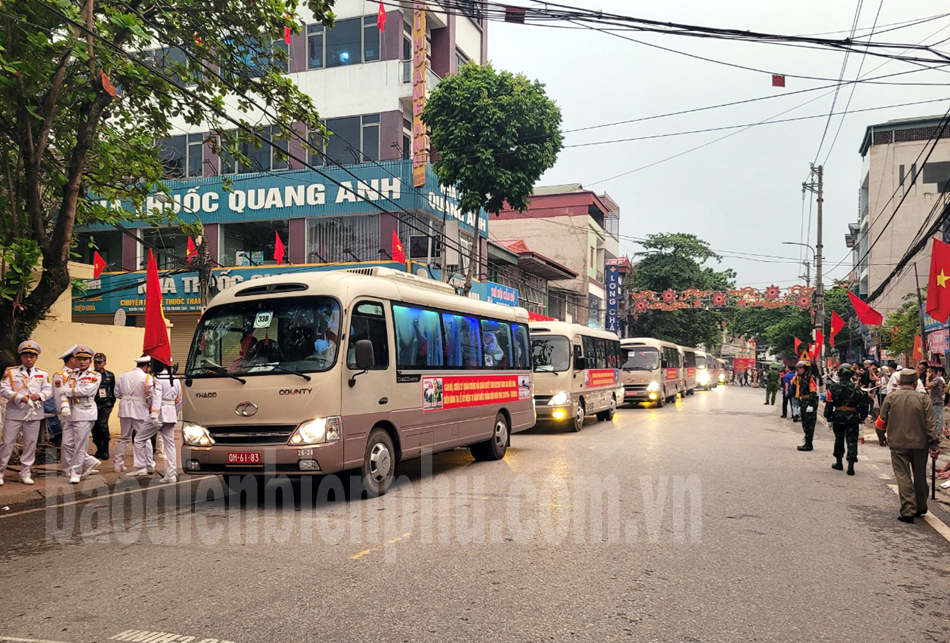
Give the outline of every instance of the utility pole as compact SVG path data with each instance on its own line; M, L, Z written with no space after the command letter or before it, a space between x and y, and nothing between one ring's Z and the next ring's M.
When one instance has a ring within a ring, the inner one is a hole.
M816 294L815 301L817 310L816 319L816 326L823 334L824 330L824 290L822 280L822 256L823 246L822 242L823 224L823 167L812 165L809 181L803 184L803 189L814 192L817 196L817 235L815 252L816 274ZM824 349L823 342L819 351L819 362L823 361Z

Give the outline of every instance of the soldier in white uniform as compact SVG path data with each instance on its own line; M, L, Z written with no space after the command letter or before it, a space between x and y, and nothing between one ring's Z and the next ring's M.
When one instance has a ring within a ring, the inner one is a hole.
M100 461L88 454L90 436L98 415L98 411L95 401L101 381L99 373L90 368L94 352L89 346L79 345L74 353L78 365L64 385L70 408L68 430L64 430L64 445L68 444L67 453L69 464L70 484L78 484L82 478L94 472Z
M21 469L20 474L21 483L29 485L34 484L31 474L40 428L40 421L44 418L43 403L53 395L47 372L34 367L41 350L39 344L33 341L25 341L18 346L21 363L20 367L8 367L0 380L0 396L8 400L3 428L3 437L0 446L0 487L4 484L3 477L17 438L22 432L22 452L20 458Z
M162 402L157 414L151 413L149 420L144 422L144 427L135 434L134 442L135 470L128 474L132 476L146 475L154 470L155 465L150 439L158 432L165 448L166 460L165 476L160 482L165 483L173 483L177 481L177 472L176 468L177 456L175 442L175 429L181 407L182 391L180 383L165 365L157 361L153 361L155 387L153 396Z
M151 358L146 355L135 360L137 367L121 374L116 378L115 394L118 401L121 431L114 458L114 467L117 472L125 471L125 454L134 434L141 432L153 409L157 413L160 408L161 400L160 395L154 395L154 379L149 375Z
M61 426L60 439L60 452L61 470L64 475L69 475L70 465L68 457L69 449L66 441L72 434L67 431L70 411L65 386L67 381L76 367L77 362L74 353L77 347L74 343L60 358L64 364L63 369L52 376L53 398L55 404L56 412L59 417Z

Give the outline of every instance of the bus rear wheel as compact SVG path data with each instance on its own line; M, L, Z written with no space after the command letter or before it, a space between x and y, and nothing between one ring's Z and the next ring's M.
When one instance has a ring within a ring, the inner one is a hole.
M610 408L597 414L598 419L602 421L612 421L615 415L617 406L616 399L612 397L611 399Z
M496 416L493 429L492 437L485 441L474 444L469 447L472 455L476 460L483 461L492 461L504 459L506 452L510 434L507 419L503 413L498 413Z
M372 430L367 441L363 464L360 469L360 481L369 498L381 496L387 492L394 479L396 464L396 454L392 440L388 433L382 428Z

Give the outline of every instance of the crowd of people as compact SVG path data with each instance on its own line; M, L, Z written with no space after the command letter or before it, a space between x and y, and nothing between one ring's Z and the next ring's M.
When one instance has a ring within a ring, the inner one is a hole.
M34 485L32 473L42 421L46 415L48 437L53 444L59 445L60 468L71 484L78 484L83 478L98 472L98 467L110 457L109 419L117 402L121 431L113 456L113 468L130 476L148 476L155 473L156 435L167 459L163 482L175 482L177 478L174 432L181 409L181 385L168 365L145 355L135 360L135 367L117 377L106 369L106 356L85 345L74 345L60 356L64 368L51 375L35 366L42 349L36 341L25 341L18 346L20 365L7 368L0 380L0 395L6 402L0 451L0 486L4 485L4 477L18 438L21 443L19 478L22 484ZM133 465L130 471L126 465L126 452L131 444L133 451ZM95 447L95 456L89 453L90 437Z

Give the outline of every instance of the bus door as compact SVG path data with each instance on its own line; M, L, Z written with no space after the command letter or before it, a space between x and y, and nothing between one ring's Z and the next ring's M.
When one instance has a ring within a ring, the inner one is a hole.
M391 326L388 316L388 307L376 300L360 300L352 305L352 312L345 342L346 356L342 372L342 413L344 425L344 459L346 463L363 462L365 441L369 432L377 422L388 419L396 406L393 396L394 367L388 330ZM365 372L357 369L356 345L359 340L370 340L373 346L373 367Z

